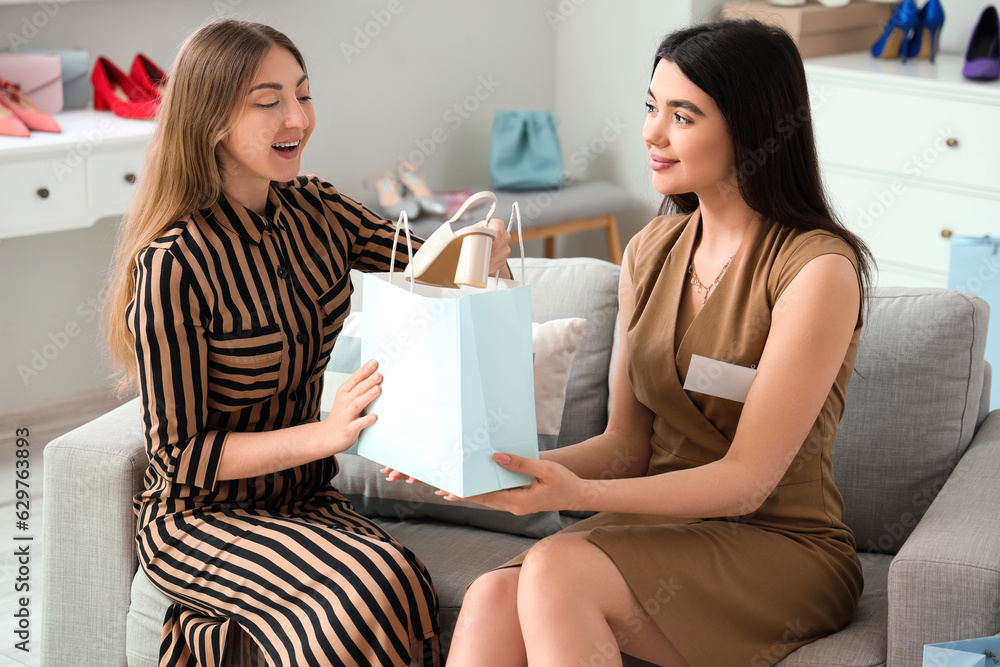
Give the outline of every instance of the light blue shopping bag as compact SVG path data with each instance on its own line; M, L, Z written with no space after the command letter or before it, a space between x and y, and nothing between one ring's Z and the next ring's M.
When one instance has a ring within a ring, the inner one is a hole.
M1000 636L987 637L934 644L924 645L923 662L923 667L996 667L1000 662Z
M403 287L401 274L366 274L363 279L364 315L361 327L361 360L376 359L383 376L382 393L368 408L379 416L376 422L362 431L358 443L358 454L461 497L529 484L532 477L504 470L490 458L497 451L538 459L533 379L530 288L514 281L491 279L485 289L468 287L450 289L419 285Z
M951 236L948 284L948 288L973 293L987 301L990 307L990 311L985 352L985 358L990 364L993 370L990 395L991 409L1000 408L1000 238L980 237Z

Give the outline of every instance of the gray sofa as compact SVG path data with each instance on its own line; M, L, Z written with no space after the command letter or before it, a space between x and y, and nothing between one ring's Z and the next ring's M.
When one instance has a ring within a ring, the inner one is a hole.
M874 292L835 450L836 479L848 507L848 522L855 532L865 575L865 591L853 621L840 632L799 649L781 660L782 666L919 666L923 644L997 633L1000 620L1000 415L988 412L989 366L983 361L988 310L985 302L968 294L943 290L886 288ZM154 664L166 600L137 571L131 498L140 487L146 463L137 404L134 400L50 443L45 450L42 660L44 666L146 667ZM581 259L531 259L528 264L535 322L574 316L587 318L586 332L574 359L558 443L563 446L600 431L606 420L609 372L615 338L617 267L604 261ZM467 582L532 545L536 538L481 527L456 523L432 518L434 507L413 502L386 511L392 504L376 506L366 460L346 454L336 484L345 486L359 505L384 515L377 520L425 562L439 591L443 645L449 643ZM547 518L568 523L575 517L559 515Z

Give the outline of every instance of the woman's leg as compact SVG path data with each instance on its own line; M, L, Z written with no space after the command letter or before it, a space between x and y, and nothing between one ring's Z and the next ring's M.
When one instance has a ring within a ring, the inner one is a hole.
M448 654L447 667L475 666L480 667L523 667L527 662L518 616L517 604L519 567L512 567L489 572L478 578L466 593Z
M586 540L586 533L565 533L547 538L536 544L526 556L517 585L517 614L529 663L550 666L621 665L621 651L656 664L674 667L686 666L684 660L647 614L610 558L599 548Z

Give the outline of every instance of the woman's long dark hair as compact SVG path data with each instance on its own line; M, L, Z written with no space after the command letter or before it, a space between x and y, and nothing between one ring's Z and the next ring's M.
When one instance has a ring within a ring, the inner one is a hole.
M723 20L693 26L671 33L659 44L653 64L654 69L661 59L674 63L687 78L715 101L730 131L734 149L734 161L739 193L750 207L768 220L802 230L824 230L841 237L854 251L857 257L863 297L871 287L874 260L866 244L839 221L827 202L820 175L804 69L796 45L783 29L752 20ZM665 196L659 212L693 212L700 202L694 193Z

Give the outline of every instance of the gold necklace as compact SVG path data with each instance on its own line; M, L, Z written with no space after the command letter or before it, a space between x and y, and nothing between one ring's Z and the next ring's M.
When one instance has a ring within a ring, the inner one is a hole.
M712 289L717 286L723 276L733 260L735 256L735 254L729 258L716 278L709 286L705 286L698 277L694 267L693 258L689 267L688 273L691 275L690 284L694 285L698 294L705 290L702 305L705 305Z

